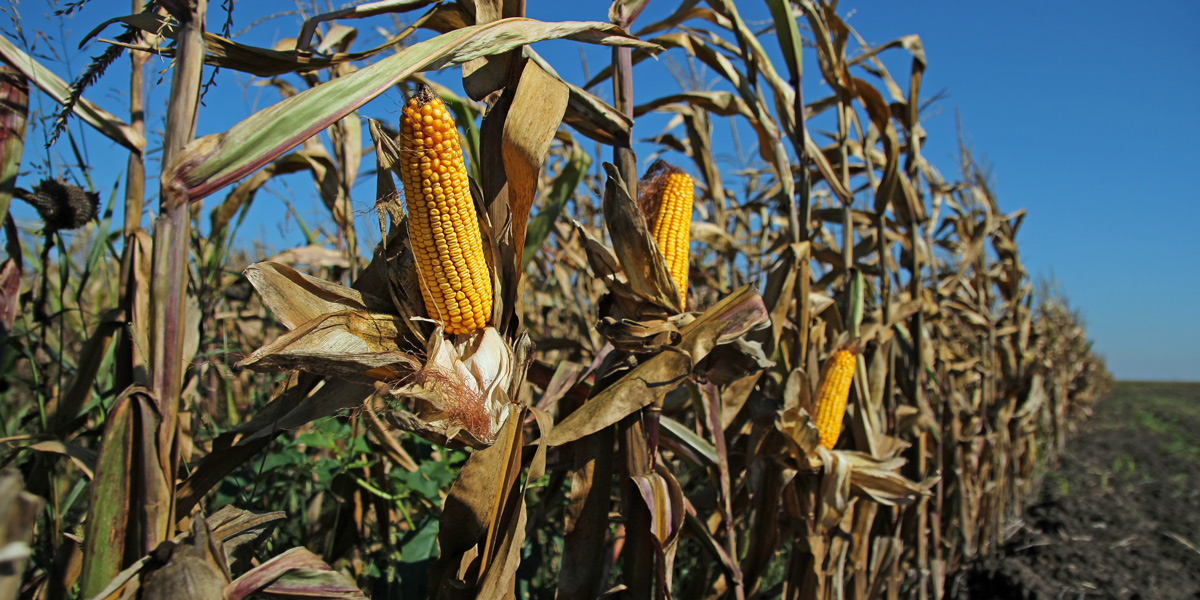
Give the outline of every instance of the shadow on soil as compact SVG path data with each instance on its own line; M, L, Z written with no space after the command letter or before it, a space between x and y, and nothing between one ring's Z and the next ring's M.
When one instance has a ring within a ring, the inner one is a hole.
M998 553L977 562L962 575L950 591L950 597L965 600L1112 598L1129 599L1200 599L1200 383L1118 383L1110 397L1096 406L1094 416L1069 443L1059 468L1045 478L1038 503L1026 509L1021 526Z

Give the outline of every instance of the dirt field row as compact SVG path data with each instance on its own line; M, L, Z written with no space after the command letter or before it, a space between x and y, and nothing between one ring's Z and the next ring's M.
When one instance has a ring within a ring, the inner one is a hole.
M1038 503L1026 509L1019 531L1007 542L1002 553L981 561L959 581L957 597L971 600L1089 598L1152 599L1200 599L1200 384L1160 383L1120 383L1071 442L1059 468L1046 478Z

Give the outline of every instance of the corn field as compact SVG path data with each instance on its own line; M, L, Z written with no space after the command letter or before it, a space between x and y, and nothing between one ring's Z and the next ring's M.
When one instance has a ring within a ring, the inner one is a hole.
M683 0L656 23L641 17L648 0L615 0L607 22L531 20L522 0L385 0L299 19L294 37L273 48L247 46L217 33L228 9L199 0L137 1L102 27L103 49L71 84L56 77L30 49L0 35L0 215L7 215L0 287L0 515L0 598L791 598L953 598L960 567L999 546L1073 430L1111 381L1075 312L1025 271L1016 238L1026 213L1002 211L985 170L962 143L957 175L946 177L923 155L926 55L917 34L869 46L828 0L765 0L768 23L743 19L748 2ZM283 176L310 178L325 213L298 247L267 255L241 227L255 196ZM197 115L222 109L202 88L215 68L253 75L282 98L222 132L196 137ZM611 61L584 81L567 81L534 44L554 39L611 47ZM118 189L91 178L75 136L84 128L129 157ZM117 60L132 65L123 114L108 113L88 99L94 83ZM702 75L657 98L644 92L639 71L667 57ZM161 129L144 121L154 64L165 67L166 115ZM749 134L755 151L734 168L717 159L725 127ZM13 198L38 210L38 226L19 229L8 209ZM58 168L46 163L36 129L76 163ZM359 115L371 103L389 103L389 123ZM360 31L385 31L384 44L354 45ZM355 230L363 212L377 219L378 231ZM656 133L634 124L652 116L668 124ZM99 3L79 2L68 10L99 11ZM802 72L806 52L820 70Z

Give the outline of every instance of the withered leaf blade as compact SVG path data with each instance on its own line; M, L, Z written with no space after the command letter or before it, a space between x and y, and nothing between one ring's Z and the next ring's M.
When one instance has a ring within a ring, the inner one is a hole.
M657 464L654 472L632 478L641 498L645 503L650 513L651 538L656 552L657 583L660 597L670 598L674 556L686 512L682 490L672 473L662 464Z
M567 107L570 92L564 83L549 74L533 61L527 61L522 71L516 92L504 123L501 148L509 190L508 198L513 230L513 248L523 249L528 218L538 183L538 178L552 141Z
M596 326L597 330L618 349L633 352L650 352L662 349L679 343L682 338L680 331L670 320L658 319L640 321L631 319L620 319L610 316L604 316Z
M438 534L440 556L432 571L442 574L441 581L454 579L459 570L459 563L465 553L481 542L485 543L496 524L496 518L517 474L514 469L513 452L517 455L515 467L519 469L521 418L509 417L499 435L497 443L485 448L473 451L462 468L443 504L441 524Z
M775 420L775 427L784 437L788 451L797 466L808 468L816 468L820 466L818 450L820 436L819 431L813 422L810 414L804 407L792 406L779 412ZM798 370L792 374L799 374Z
M422 363L415 355L397 349L402 340L400 333L405 323L395 315L347 310L323 315L304 323L272 342L260 348L237 364L238 368L247 368L258 371L280 371L296 369L312 373L361 382L370 382L376 380L394 380L420 369Z
M584 437L611 425L628 415L664 397L669 392L683 383L691 372L697 361L703 359L729 330L744 330L766 320L766 311L760 296L748 287L743 287L712 307L682 329L683 338L678 346L660 352L639 365L620 379L586 402L577 410L557 424L548 437L547 444L557 446Z
M847 461L841 459L835 454L818 445L816 449L823 465L823 471L817 476L819 500L815 522L815 532L819 535L825 535L840 523L849 507L851 487L851 468Z
M928 495L930 490L937 482L938 478L934 477L919 483L911 481L896 472L904 463L904 459L898 458L882 461L862 452L848 451L834 451L851 469L850 484L853 491L864 495L881 504L891 506L910 504L921 496Z
M522 548L525 540L527 516L524 487L518 488L516 484L522 462L524 436L517 425L509 445L509 461L504 482L507 494L493 518L493 530L489 532L487 552L482 555L484 568L480 581L478 598L483 599L493 598L500 599L509 597L509 589L513 586L516 573L522 558ZM526 484L531 478L540 477L545 471L546 444L539 443L526 478ZM548 415L539 415L535 413L536 421L544 434L550 426ZM509 420L519 423L524 421L525 411L515 415Z
M213 538L219 542L224 554L225 561L231 571L240 572L248 568L254 552L266 539L280 522L288 517L284 511L259 512L241 509L231 505L227 505L206 519Z
M71 459L74 464L80 469L88 479L92 479L98 456L95 451L71 442L64 442L60 440L44 440L24 447L24 449L65 456Z
M741 378L745 377L747 373L756 373L772 367L775 363L766 357L760 342L748 340L744 337L737 337L731 342L719 344L697 368L708 380L719 385L724 385Z
M522 252L521 264L519 269L522 273L528 263L547 240L555 222L578 187L585 179L591 159L581 145L576 143L571 145L571 152L562 170L554 180L550 192L543 197L537 214L530 219Z
M268 309L288 328L292 329L329 313L350 310L373 312L389 312L392 308L391 304L370 294L303 274L288 266L276 262L266 261L253 264L246 268L244 274L257 291Z
M678 304L679 293L647 224L645 216L624 185L623 179L612 163L604 163L607 176L603 206L604 218L613 242L613 249L627 277L632 290L647 301L673 314L680 311Z
M583 242L584 250L587 255L589 264L598 278L614 278L623 273L618 259L614 252L593 235L583 224L576 220L572 219L572 224Z
M318 598L327 599L347 599L366 598L350 578L334 570L318 556L301 546L291 549L248 572L225 587L223 599L228 600L242 600L256 593L268 594L274 597L290 599Z
M586 137L602 144L614 145L620 142L628 143L631 137L632 120L611 105L580 87L563 80L545 60L533 50L531 46L526 46L523 50L525 55L534 61L548 73L563 82L568 87L569 97L563 120L565 124Z
M0 42L0 57L6 63L12 66L60 105L65 105L71 94L70 86L53 72L11 43L7 37L1 37ZM72 108L73 112L98 131L112 140L135 152L139 152L146 144L145 137L130 126L85 98L79 98Z

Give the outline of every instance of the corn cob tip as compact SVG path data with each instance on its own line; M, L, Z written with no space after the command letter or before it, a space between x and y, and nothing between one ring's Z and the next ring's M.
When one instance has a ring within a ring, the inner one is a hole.
M687 174L681 169L671 164L664 159L660 158L653 161L643 176L642 181L648 180L660 174L667 173Z
M413 94L409 99L408 104L416 108L420 108L433 101L440 99L430 86L424 83L418 83Z

